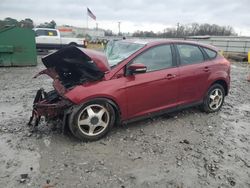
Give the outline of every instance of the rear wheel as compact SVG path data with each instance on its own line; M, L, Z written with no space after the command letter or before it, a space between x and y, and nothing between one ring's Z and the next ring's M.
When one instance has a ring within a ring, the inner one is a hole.
M219 111L222 106L224 102L225 92L224 87L219 84L213 84L209 89L204 99L202 107L204 111L209 113Z
M115 112L113 108L109 103L102 101L97 100L92 102L91 102L84 105L77 109L73 110L72 114L70 115L69 122L69 127L73 135L82 140L90 141L97 140L106 135L113 125L115 121Z

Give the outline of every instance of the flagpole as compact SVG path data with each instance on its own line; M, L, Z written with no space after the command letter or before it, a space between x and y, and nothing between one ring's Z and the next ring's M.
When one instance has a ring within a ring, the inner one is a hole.
M88 10L86 8L86 20L87 22L86 21L87 28L88 30Z

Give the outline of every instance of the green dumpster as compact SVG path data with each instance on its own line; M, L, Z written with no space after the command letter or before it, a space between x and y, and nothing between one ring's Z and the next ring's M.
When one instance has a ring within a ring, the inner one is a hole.
M25 28L12 27L8 27L0 30L0 66L32 66L37 65L37 58L35 40L35 34L33 30Z

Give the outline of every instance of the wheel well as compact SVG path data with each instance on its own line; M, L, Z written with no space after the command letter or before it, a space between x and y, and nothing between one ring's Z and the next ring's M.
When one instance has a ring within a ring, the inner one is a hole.
M225 95L228 95L228 87L227 83L223 80L219 80L215 81L212 85L217 84L221 84L219 85L223 86L225 93Z
M111 99L105 98L96 98L92 99L86 102L87 103L93 101L98 100L102 100L106 102L112 106L115 112L115 125L119 125L121 122L121 112L119 107L115 101ZM69 130L68 126L69 127L68 125L69 117L72 112L74 108L74 107L71 108L65 111L64 115L62 119L63 129L62 127L63 133L64 133ZM82 105L86 103L84 103L80 104ZM76 107L78 108L81 106Z
M110 99L108 99L104 98L103 100L107 101L114 109L116 117L115 121L115 125L116 124L120 123L121 117L121 112L119 107L116 102Z

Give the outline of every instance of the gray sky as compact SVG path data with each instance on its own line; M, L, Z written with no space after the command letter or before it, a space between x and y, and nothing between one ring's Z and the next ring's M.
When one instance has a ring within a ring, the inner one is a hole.
M238 33L244 35L250 35L250 15L249 10L250 0L211 0L207 1L201 0L105 0L44 0L40 1L32 0L0 0L0 19L7 17L12 17L18 19L31 18L37 24L47 21L55 20L58 25L65 24L82 27L86 27L87 23L86 14L86 7L90 8L97 18L96 22L90 18L88 20L89 27L95 27L97 22L100 28L111 29L115 32L119 31L117 22L121 20L121 32L132 32L136 30L144 30L163 31L164 28L172 26L176 26L177 23L184 24L196 22L199 23L206 23L222 25L232 25Z

